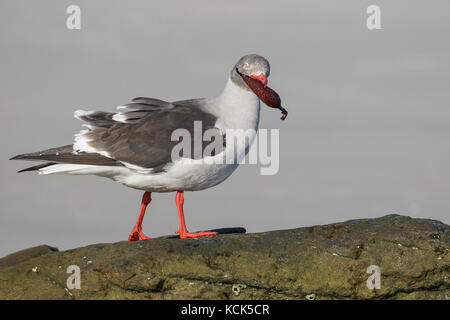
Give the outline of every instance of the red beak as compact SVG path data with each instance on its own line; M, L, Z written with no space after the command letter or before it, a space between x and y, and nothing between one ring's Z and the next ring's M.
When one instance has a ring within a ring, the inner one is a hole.
M268 81L266 77L263 73L258 74L260 75L256 75L254 74L250 75L250 77L255 79L261 82L264 86L264 87L268 87L267 86Z

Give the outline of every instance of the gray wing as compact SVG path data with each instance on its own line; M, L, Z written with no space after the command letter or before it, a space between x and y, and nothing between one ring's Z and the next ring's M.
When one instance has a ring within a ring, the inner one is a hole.
M204 100L200 99L179 101L172 103L152 98L139 97L134 99L128 104L118 107L119 113L96 111L76 111L74 116L85 122L88 129L80 132L76 137L74 144L16 156L10 160L18 160L46 161L48 162L22 170L19 172L35 170L58 163L64 163L106 166L116 166L131 165L149 169L153 172L161 172L167 164L171 163L171 155L172 149L179 141L171 141L172 132L176 129L183 128L189 131L191 138L191 146L194 147L194 121L202 121L202 134L209 129L214 129L217 118L204 110ZM207 146L210 142L203 142L202 150ZM195 153L191 152L191 158L195 157ZM222 148L225 146L223 138ZM217 152L222 151L218 147Z
M74 144L74 150L81 152L94 152L128 165L138 166L142 168L150 169L154 172L160 172L166 165L171 163L171 155L173 147L180 142L171 140L172 132L177 129L185 129L190 132L192 149L194 145L194 121L201 121L202 134L209 129L213 129L218 118L204 110L204 99L179 101L171 103L156 99L139 97L132 100L130 104L118 107L119 112L115 114L98 112L93 112L77 115L78 118L88 123L89 130L81 133ZM211 142L207 141L202 143L202 150ZM195 158L192 151L191 158Z
M46 166L59 163L84 164L110 166L123 166L121 163L115 160L96 153L88 153L82 152L74 154L73 150L73 144L60 147L52 148L37 152L21 154L9 159L12 160L20 160L43 161L49 161L48 163L32 167L20 171L18 172L36 170Z

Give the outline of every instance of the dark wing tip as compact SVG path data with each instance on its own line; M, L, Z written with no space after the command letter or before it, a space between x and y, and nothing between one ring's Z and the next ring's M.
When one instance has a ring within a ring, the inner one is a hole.
M34 166L23 169L19 171L16 172L19 173L30 171L36 171L43 168L56 164L57 163L50 162L46 162L48 163L41 164Z
M23 155L17 155L13 157L8 160L18 160L23 159Z
M31 153L28 153L24 154L20 154L13 157L8 160L36 160L36 154Z

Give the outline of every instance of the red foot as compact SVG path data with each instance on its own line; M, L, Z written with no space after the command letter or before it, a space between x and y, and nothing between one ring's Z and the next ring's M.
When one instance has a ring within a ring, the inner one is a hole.
M184 195L183 197L184 192L182 190L178 190L176 196L176 203L178 211L179 219L179 227L176 233L180 235L180 239L193 238L202 236L206 236L217 235L217 233L215 232L196 232L192 233L188 232L186 226L185 222L183 209L184 201Z
M141 240L152 239L143 234L142 229L142 224L145 213L146 208L147 206L151 201L151 193L149 192L145 192L143 196L141 205L137 221L128 238L128 241L136 241Z
M151 238L144 235L142 231L134 229L133 229L128 238L128 241L135 241L151 239Z
M178 232L176 232L180 234L180 239L193 238L199 237L202 236L208 236L217 235L217 232L205 232L207 231L201 232L192 232L194 233L188 232L187 231L182 233Z

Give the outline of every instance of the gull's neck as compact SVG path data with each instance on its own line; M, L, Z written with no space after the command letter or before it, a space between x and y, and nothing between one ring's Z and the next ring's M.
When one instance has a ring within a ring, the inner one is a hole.
M229 78L223 91L219 96L212 101L213 107L216 114L226 129L253 129L257 130L259 122L260 112L260 100L252 91L247 88L243 88L235 83L231 78Z

